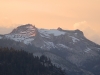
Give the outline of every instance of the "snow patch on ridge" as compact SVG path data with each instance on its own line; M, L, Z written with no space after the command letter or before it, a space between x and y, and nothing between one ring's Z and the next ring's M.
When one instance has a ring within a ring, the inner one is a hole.
M86 51L85 52L87 53L92 49L88 48L84 50Z
M57 49L62 48L70 49L73 50L67 46L63 44L54 44L53 42L45 41L44 40L44 45L40 47L43 49L44 48L50 49L53 48L59 48Z
M78 42L76 41L81 41L75 37L71 36L68 36L72 38L73 43Z
M63 44L57 44L57 46L64 48L70 49L69 48L69 47Z
M38 31L40 32L42 37L49 37L51 33L52 34L55 36L58 36L66 34L65 33L65 32L54 29L46 30L48 29L39 29Z
M14 35L6 35L5 34L6 38L19 42L22 42L26 44L31 44L31 43L34 39L33 38L29 38L29 36L17 35L18 34Z
M0 35L0 39L2 39L2 37Z
M49 49L52 48L56 48L56 47L53 42L44 42L46 47Z
M35 39L32 38L28 38L30 39L25 39L24 42L26 44L31 44L31 42Z

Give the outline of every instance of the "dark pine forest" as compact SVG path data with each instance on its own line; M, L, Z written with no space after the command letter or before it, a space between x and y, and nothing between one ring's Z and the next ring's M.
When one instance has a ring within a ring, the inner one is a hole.
M26 52L22 50L16 50L12 48L8 49L10 48L0 48L0 75L65 75L65 73L61 68L57 68L56 66L52 64L50 59L43 55L41 57L33 56L33 54L31 53Z

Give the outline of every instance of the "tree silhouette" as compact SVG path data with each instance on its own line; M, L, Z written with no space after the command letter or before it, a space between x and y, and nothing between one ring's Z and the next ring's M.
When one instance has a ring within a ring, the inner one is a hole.
M34 56L32 55L34 54L26 52L22 50L16 50L12 48L8 49L10 48L4 47L6 48L0 48L0 75L65 75L65 72L61 70L63 69L59 68L56 67L52 64L50 59L43 55L39 58L40 57Z

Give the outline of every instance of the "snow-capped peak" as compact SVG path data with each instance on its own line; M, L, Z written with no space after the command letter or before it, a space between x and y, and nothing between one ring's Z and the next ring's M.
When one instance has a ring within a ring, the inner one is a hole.
M83 33L79 30L72 31L68 30L63 30L63 29L59 27L58 29L39 29L34 26L31 24L25 24L27 25L23 25L19 26L13 30L10 34L5 35L5 38L20 42L22 42L26 44L34 44L38 46L39 44L39 47L44 47L44 44L46 44L50 46L50 48L53 47L57 47L55 46L54 46L56 42L57 45L57 42L60 44L63 44L63 42L62 41L64 41L68 42L66 41L70 42L69 41L74 44L75 43L79 42L81 40L80 37L82 38ZM65 43L64 42L63 48L65 44ZM50 44L45 43L47 42ZM61 42L61 38L62 40ZM57 41L55 40L59 40ZM54 42L54 45L53 44Z
M63 35L67 32L60 31L55 29L49 29L51 30L45 29L40 29L38 30L39 32L42 37L50 38L50 35L58 36Z
M8 38L16 41L24 42L26 44L32 43L30 42L34 40L34 36L36 36L37 32L37 28L31 24L27 24L25 25L20 26L15 29L9 34L5 35L7 39Z
M32 35L35 31L36 29L36 27L30 24L27 24L25 25L20 26L13 30L10 34L27 34L28 33L29 35L30 31Z
M23 25L18 27L11 32L10 35L16 35L18 37L22 36L25 37L31 37L35 36L37 32L37 28L34 26L30 24L25 24L27 25Z

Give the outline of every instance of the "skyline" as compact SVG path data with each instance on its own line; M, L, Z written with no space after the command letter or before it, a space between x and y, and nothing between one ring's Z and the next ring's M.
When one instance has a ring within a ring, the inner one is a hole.
M100 16L100 0L83 0L85 1L79 0L54 0L35 0L0 0L0 34L5 34L11 32L13 28L15 28L20 25L29 23L34 25L39 28L54 29L58 29L56 28L60 27L67 30L67 29L70 30L79 29L83 31L86 37L95 42L100 44L100 39L99 41L100 35Z

